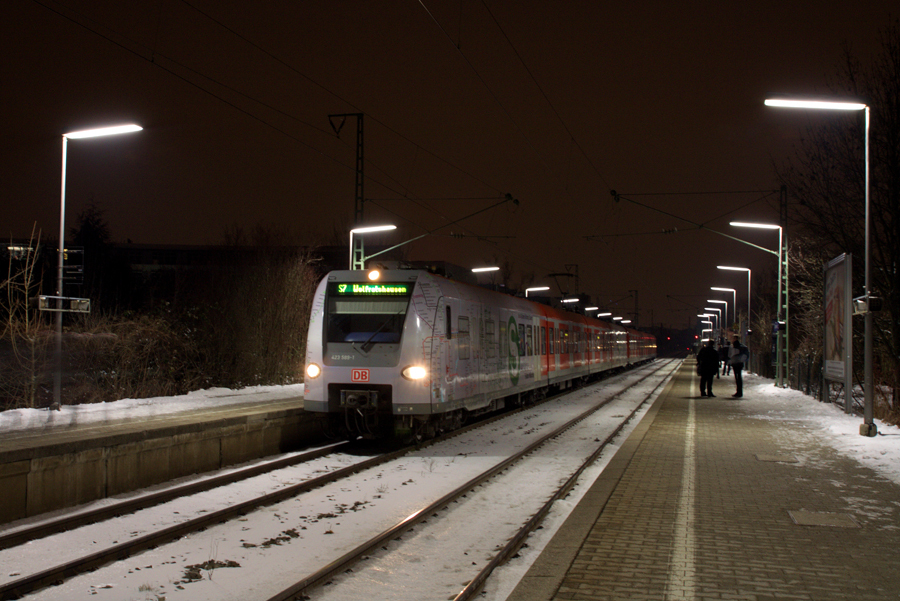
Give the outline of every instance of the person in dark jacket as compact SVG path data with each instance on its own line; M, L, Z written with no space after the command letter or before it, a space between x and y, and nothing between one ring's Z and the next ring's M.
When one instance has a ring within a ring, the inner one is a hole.
M736 393L731 397L736 398L742 398L742 372L745 363L749 358L749 350L741 344L739 336L735 336L730 352L730 358L729 363L735 374Z
M722 364L721 371L723 375L730 375L730 352L731 348L730 343L727 339L719 349L719 359Z
M714 341L710 340L699 352L697 356L698 367L697 371L700 378L700 387L701 397L714 397L712 390L712 383L714 378L718 372L719 362L719 358L718 353L714 346Z

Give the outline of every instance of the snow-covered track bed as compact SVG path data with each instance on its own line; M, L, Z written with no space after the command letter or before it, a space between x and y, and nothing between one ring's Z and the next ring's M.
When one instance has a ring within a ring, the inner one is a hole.
M350 455L341 452L349 449L350 443L342 442L299 454L293 454L240 469L226 470L213 477L204 477L125 500L83 511L78 511L20 528L12 528L0 536L0 565L11 568L15 566L24 544L28 554L39 553L52 567L24 575L20 569L0 574L0 599L16 599L26 593L165 543L326 484L401 455L405 450L373 457Z

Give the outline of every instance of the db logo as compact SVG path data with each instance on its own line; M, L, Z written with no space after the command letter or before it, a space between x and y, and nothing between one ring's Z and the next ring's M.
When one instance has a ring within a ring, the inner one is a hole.
M351 369L351 382L369 382L369 369Z

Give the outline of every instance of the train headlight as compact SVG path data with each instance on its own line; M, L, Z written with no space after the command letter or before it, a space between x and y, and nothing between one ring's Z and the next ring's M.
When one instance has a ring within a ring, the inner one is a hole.
M424 367L416 365L408 366L402 370L401 375L405 378L411 380L419 380L427 376L427 371Z
M318 365L314 363L309 363L306 368L306 374L310 379L314 379L318 377L321 373L321 369Z

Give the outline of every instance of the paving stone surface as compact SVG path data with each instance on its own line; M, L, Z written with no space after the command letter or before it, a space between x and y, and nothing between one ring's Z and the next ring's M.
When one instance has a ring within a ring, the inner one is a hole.
M667 393L653 406L656 411L611 493L600 499L587 495L581 503L598 503L599 516L584 527L580 546L564 564L544 597L535 596L539 588L526 576L509 600L665 600L676 599L745 600L792 599L815 600L867 600L900 599L900 486L825 445L812 433L776 420L752 418L742 407L742 402L729 397L701 398L692 363L685 362ZM790 512L806 516L844 516L833 525L797 525ZM543 554L531 570L541 570ZM543 573L544 583L553 576ZM552 544L544 555L553 554Z

